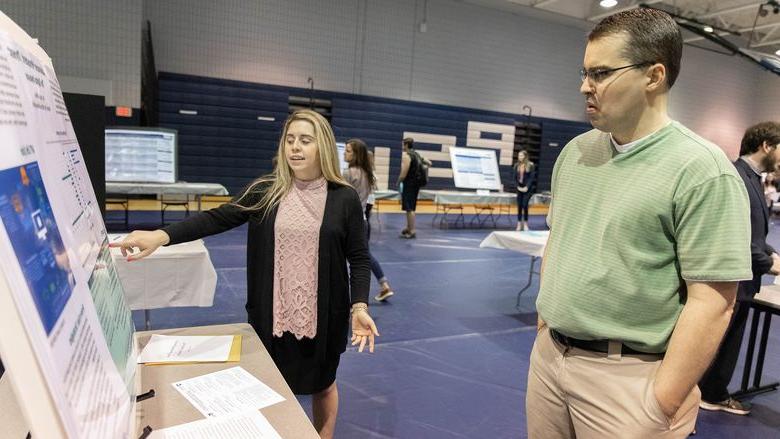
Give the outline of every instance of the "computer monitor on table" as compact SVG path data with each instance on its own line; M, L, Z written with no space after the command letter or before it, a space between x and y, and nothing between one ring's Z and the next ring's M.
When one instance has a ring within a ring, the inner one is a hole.
M176 130L160 128L134 127L110 127L105 129L105 152L106 164L105 169L107 182L175 183L178 178L178 136Z

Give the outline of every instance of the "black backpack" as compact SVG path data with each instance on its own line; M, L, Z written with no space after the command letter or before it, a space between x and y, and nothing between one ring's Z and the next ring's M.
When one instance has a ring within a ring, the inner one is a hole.
M416 151L410 151L410 155L415 165L414 169L410 169L411 176L411 182L417 186L422 187L427 185L429 176L428 177L430 167Z

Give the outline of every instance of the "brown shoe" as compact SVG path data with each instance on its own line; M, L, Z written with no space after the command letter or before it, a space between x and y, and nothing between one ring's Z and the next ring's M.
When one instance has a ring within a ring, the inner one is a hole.
M705 410L716 411L725 411L725 412L743 416L749 414L752 408L750 403L739 401L733 398L728 398L726 400L714 403L708 402L702 399L699 407Z
M375 300L381 302L385 301L385 300L394 295L393 291L389 289L384 289L380 291L378 295L374 297Z

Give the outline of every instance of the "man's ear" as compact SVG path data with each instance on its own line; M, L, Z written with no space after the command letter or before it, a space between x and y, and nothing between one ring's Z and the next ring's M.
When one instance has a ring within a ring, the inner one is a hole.
M647 91L653 91L662 90L667 87L666 80L666 69L664 65L660 63L655 63L648 69L647 74L648 81L647 86Z

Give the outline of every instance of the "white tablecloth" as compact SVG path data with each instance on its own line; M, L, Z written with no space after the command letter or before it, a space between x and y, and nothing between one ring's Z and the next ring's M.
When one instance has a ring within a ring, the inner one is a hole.
M490 233L480 244L480 249L485 247L511 250L537 257L542 257L549 235L549 231L498 231Z
M375 190L374 192L375 200L399 200L400 196L399 192L395 190Z
M776 284L771 285L766 285L761 288L759 293L754 297L754 301L762 304L776 309L780 309L780 285Z
M169 184L161 183L139 183L117 182L106 182L106 192L109 194L156 195L174 195L178 194L185 195L217 195L221 196L228 195L228 191L223 185L214 183L198 183L178 182Z
M433 199L436 204L512 204L516 203L516 194L505 192L495 192L485 195L478 194L474 192L452 191L442 190L420 190L419 199Z
M202 240L160 248L153 254L143 259L128 263L117 247L112 249L112 257L125 292L125 297L131 310L189 306L209 307L213 305L217 276L207 250ZM109 235L111 242L119 241L123 235Z

